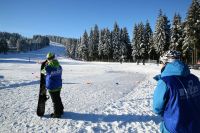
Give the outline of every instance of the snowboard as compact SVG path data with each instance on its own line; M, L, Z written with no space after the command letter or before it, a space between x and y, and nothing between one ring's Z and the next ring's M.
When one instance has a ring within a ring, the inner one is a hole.
M45 75L41 73L41 70L44 69L45 65L47 61L47 60L43 62L42 61L40 72L40 82L39 95L38 102L37 111L37 115L39 116L43 116L45 112L45 104L48 99L47 94L46 96L47 91L46 90L45 79Z

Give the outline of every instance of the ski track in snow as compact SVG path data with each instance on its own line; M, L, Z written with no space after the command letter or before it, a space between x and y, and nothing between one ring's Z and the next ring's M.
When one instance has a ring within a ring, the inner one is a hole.
M56 133L71 133L75 132L80 133L100 133L104 132L111 133L122 133L126 132L131 133L152 133L159 132L159 125L161 118L152 112L152 102L153 92L157 82L151 78L160 71L158 66L154 64L138 65L134 63L125 63L121 64L117 63L93 62L88 62L76 61L65 58L65 51L63 46L54 43L46 48L40 50L27 53L13 54L4 55L0 54L0 122L0 132L5 133L15 133L34 132L41 133L45 132ZM45 56L48 51L55 52L63 68L63 88L61 95L64 106L64 114L61 119L53 119L49 116L53 111L51 99L48 100L46 104L46 111L44 117L38 117L36 114L36 109L38 100L39 86L39 74L40 64L38 64L39 60L44 60ZM196 70L191 70L196 76L200 75L200 72Z

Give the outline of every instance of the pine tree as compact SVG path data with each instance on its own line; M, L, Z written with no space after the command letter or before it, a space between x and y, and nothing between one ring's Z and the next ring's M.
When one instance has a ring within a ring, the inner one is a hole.
M94 45L93 50L93 56L95 60L98 58L98 50L99 36L99 29L97 25L95 25L93 35L93 47Z
M110 60L112 53L111 37L111 34L108 28L106 28L105 30L104 28L103 42L103 54L105 57L106 59L107 57L108 62Z
M183 23L184 29L184 34L183 35L184 39L182 48L182 52L183 58L186 63L190 63L191 61L191 54L193 49L192 48L191 43L192 39L189 33L188 26L186 23L187 22Z
M142 22L141 23L137 25L136 24L134 28L133 39L133 48L132 55L134 60L138 60L137 61L139 64L139 60L142 59L144 62L145 58L145 53L146 55L145 51L146 53L145 49L146 45L144 43L145 39L144 41L145 36L143 35L145 35L144 32L145 34L144 30L145 32L144 28L145 28Z
M146 55L146 49L145 38L144 34L145 36L145 28L142 22L138 25L138 29L139 37L138 35L139 39L139 48L140 58L142 61L144 66Z
M82 38L80 38L77 43L76 54L76 58L81 59L82 59L82 51L83 53L81 42Z
M98 50L99 36L99 30L97 25L95 25L94 29L91 29L89 39L89 56L90 60L97 60L98 58Z
M153 47L153 34L152 30L150 26L150 23L147 21L149 20L147 20L144 31L144 38L145 50L146 56L145 54L146 57L144 58L150 58L151 54L150 56L151 52L151 51Z
M124 34L122 29L120 29L120 46L119 55L120 59L121 57L126 55L127 51L126 46L124 39Z
M157 20L156 25L154 36L154 40L155 48L157 52L158 56L162 55L164 52L168 50L170 42L170 26L169 21L166 15L163 15L161 10L160 9L159 15Z
M141 56L142 53L142 51L141 48L142 50L145 46L144 41L144 26L142 22L138 25L138 43L140 51L139 51Z
M76 54L76 51L77 47L76 49L77 45L77 39L73 39L71 38L67 41L69 41L67 47L66 45L67 49L66 47L68 55L70 58L75 58Z
M89 60L94 60L94 32L92 28L90 32L89 40L88 44L89 44L88 50L89 54Z
M132 47L132 51L133 61L134 61L138 60L140 55L139 56L140 52L139 54L140 46L139 42L138 37L139 39L138 34L138 26L136 25L135 24L133 32Z
M103 51L104 43L104 39L105 29L104 29L100 31L99 39L98 48L98 55L100 60L104 59L103 58Z
M88 58L88 54L89 56L88 49L88 41L89 41L88 37L88 33L85 31L82 38L81 42L82 48L82 59L86 60L87 62Z
M198 1L197 0L193 0L191 5L188 11L187 15L186 22L184 30L185 37L183 45L183 54L186 55L186 53L184 52L188 51L188 49L192 48L192 62L190 63L195 64L200 57L200 37L199 39L200 33L200 5Z
M114 28L114 29L112 33L112 38L113 52L113 57L114 61L118 61L120 57L120 29L117 23L115 21Z
M8 51L8 45L6 41L6 39L1 38L0 41L0 53L2 53L6 54Z
M172 26L171 31L171 43L169 48L172 50L177 50L181 52L182 50L183 34L183 30L181 20L181 18L179 14L175 14L174 17Z
M18 52L22 51L26 51L24 50L25 44L25 42L23 38L19 38L17 41L16 47L17 45L17 50ZM36 47L38 50L38 43L37 45L36 43L37 47Z
M131 48L130 41L127 29L125 26L122 30L121 28L120 38L121 48L120 47L121 51L121 54L120 54L123 59L130 59L131 55Z

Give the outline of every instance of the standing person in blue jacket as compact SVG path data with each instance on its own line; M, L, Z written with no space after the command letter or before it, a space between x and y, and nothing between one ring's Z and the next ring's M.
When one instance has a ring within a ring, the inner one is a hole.
M51 53L48 53L47 56L47 63L45 67L42 71L46 76L46 87L49 92L50 95L53 103L54 109L54 113L51 114L51 117L54 118L60 118L63 113L63 109L64 109L61 99L60 94L62 86L62 68L59 63L58 60L55 59L55 54Z
M200 83L199 79L195 75L191 74L189 69L187 65L180 61L180 52L174 51L167 51L164 55L160 57L160 62L161 61L163 65L161 75L155 77L158 81L157 86L154 93L153 100L153 110L156 114L160 115L163 119L160 126L160 131L163 133L200 133Z

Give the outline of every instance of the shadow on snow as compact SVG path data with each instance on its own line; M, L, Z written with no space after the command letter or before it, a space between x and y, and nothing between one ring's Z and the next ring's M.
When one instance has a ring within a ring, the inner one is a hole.
M69 119L77 121L88 121L93 123L104 122L113 122L118 121L118 122L120 121L125 123L128 122L144 122L153 121L157 124L161 122L161 120L159 116L142 115L128 114L120 115L112 114L108 115L100 114L85 114L70 112L65 112L61 119ZM50 118L50 116L48 115L46 115L43 117Z
M36 62L35 61L23 60L14 60L11 59L7 60L0 60L1 63L15 63L28 64L35 64Z
M69 84L67 85L74 84L82 84L80 83L70 82L66 82L61 84Z
M0 89L6 89L19 87L31 85L39 84L40 81L38 80L36 81L27 82L23 83L25 82L21 83L17 83L11 84L8 86L0 86Z

